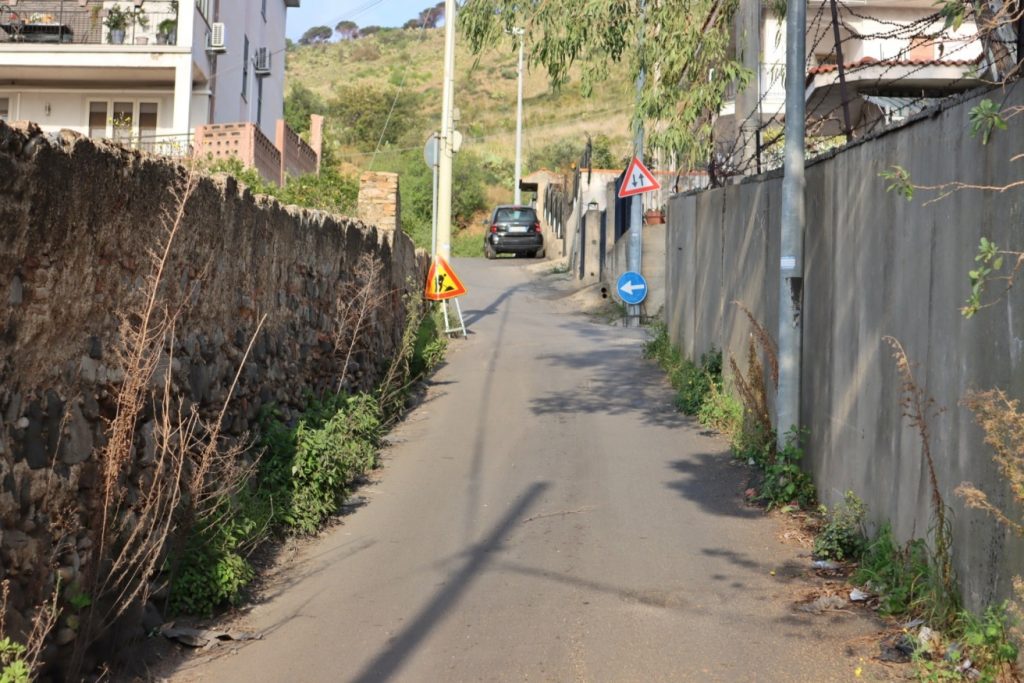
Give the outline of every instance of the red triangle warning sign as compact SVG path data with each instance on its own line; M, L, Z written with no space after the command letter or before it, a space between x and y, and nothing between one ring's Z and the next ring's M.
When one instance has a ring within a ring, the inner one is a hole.
M455 274L450 265L441 256L436 256L429 270L425 290L425 299L436 301L454 298L465 294L467 290Z
M618 194L619 199L660 189L660 185L651 172L638 158L634 157L628 167Z

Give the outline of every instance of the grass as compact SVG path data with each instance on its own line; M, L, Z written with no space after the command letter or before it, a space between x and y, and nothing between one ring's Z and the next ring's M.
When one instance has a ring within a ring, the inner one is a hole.
M440 97L443 51L443 30L409 31L394 29L356 40L317 46L299 46L287 53L287 83L301 83L326 98L337 83L370 87L396 86L423 96L418 128L410 130L398 147L419 146L441 121ZM599 97L583 98L576 79L557 92L550 91L546 72L539 68L527 71L524 81L524 159L537 149L569 137L583 142L585 134L608 134L619 157L630 153L629 113L633 92L624 75L626 67L618 67L622 73L616 73L598 89ZM515 72L515 53L510 43L494 47L477 57L461 42L456 43L456 104L462 113L459 127L465 136L462 148L511 161L514 157L516 78L507 75ZM340 149L338 156L348 167L345 171L366 170L372 156L355 156L356 150ZM512 187L499 201L509 201Z

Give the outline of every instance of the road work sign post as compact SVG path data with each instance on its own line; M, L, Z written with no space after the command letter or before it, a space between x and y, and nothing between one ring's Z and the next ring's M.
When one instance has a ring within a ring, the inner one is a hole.
M438 301L442 303L446 334L460 332L463 336L467 335L465 324L458 298L466 293L466 288L456 275L452 268L442 256L436 254L429 269L424 292L425 299L432 301ZM452 327L449 321L448 300L454 300L458 321L458 327Z

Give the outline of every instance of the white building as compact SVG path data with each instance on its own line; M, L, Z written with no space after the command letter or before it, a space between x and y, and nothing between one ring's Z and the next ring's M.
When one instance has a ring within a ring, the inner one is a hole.
M49 132L67 128L94 137L114 138L154 149L190 134L198 125L253 122L273 141L277 119L283 118L286 8L299 6L298 0L0 0L0 120L32 120Z
M946 29L933 0L864 0L836 3L851 130L866 131L879 122L899 120L926 106L929 99L969 90L981 84L977 66L983 55L975 24L969 20L956 30ZM807 11L807 58L806 103L809 135L824 137L840 135L845 126L830 0L809 0ZM774 16L762 2L759 58L757 120L761 125L783 121L785 105L785 19ZM716 127L720 138L735 135L735 99L728 98ZM734 38L741 51L746 39L739 34Z

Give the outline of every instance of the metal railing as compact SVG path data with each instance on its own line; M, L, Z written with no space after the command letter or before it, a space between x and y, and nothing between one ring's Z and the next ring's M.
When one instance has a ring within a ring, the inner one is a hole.
M150 9L137 9L131 0L105 6L105 2L90 2L83 7L77 0L21 0L15 8L0 2L0 44L46 44L59 45L76 44L175 45L177 40L177 3L167 0L149 3Z
M178 134L163 134L135 135L130 138L115 140L120 144L130 148L170 158L183 158L193 156L193 136L191 132Z

